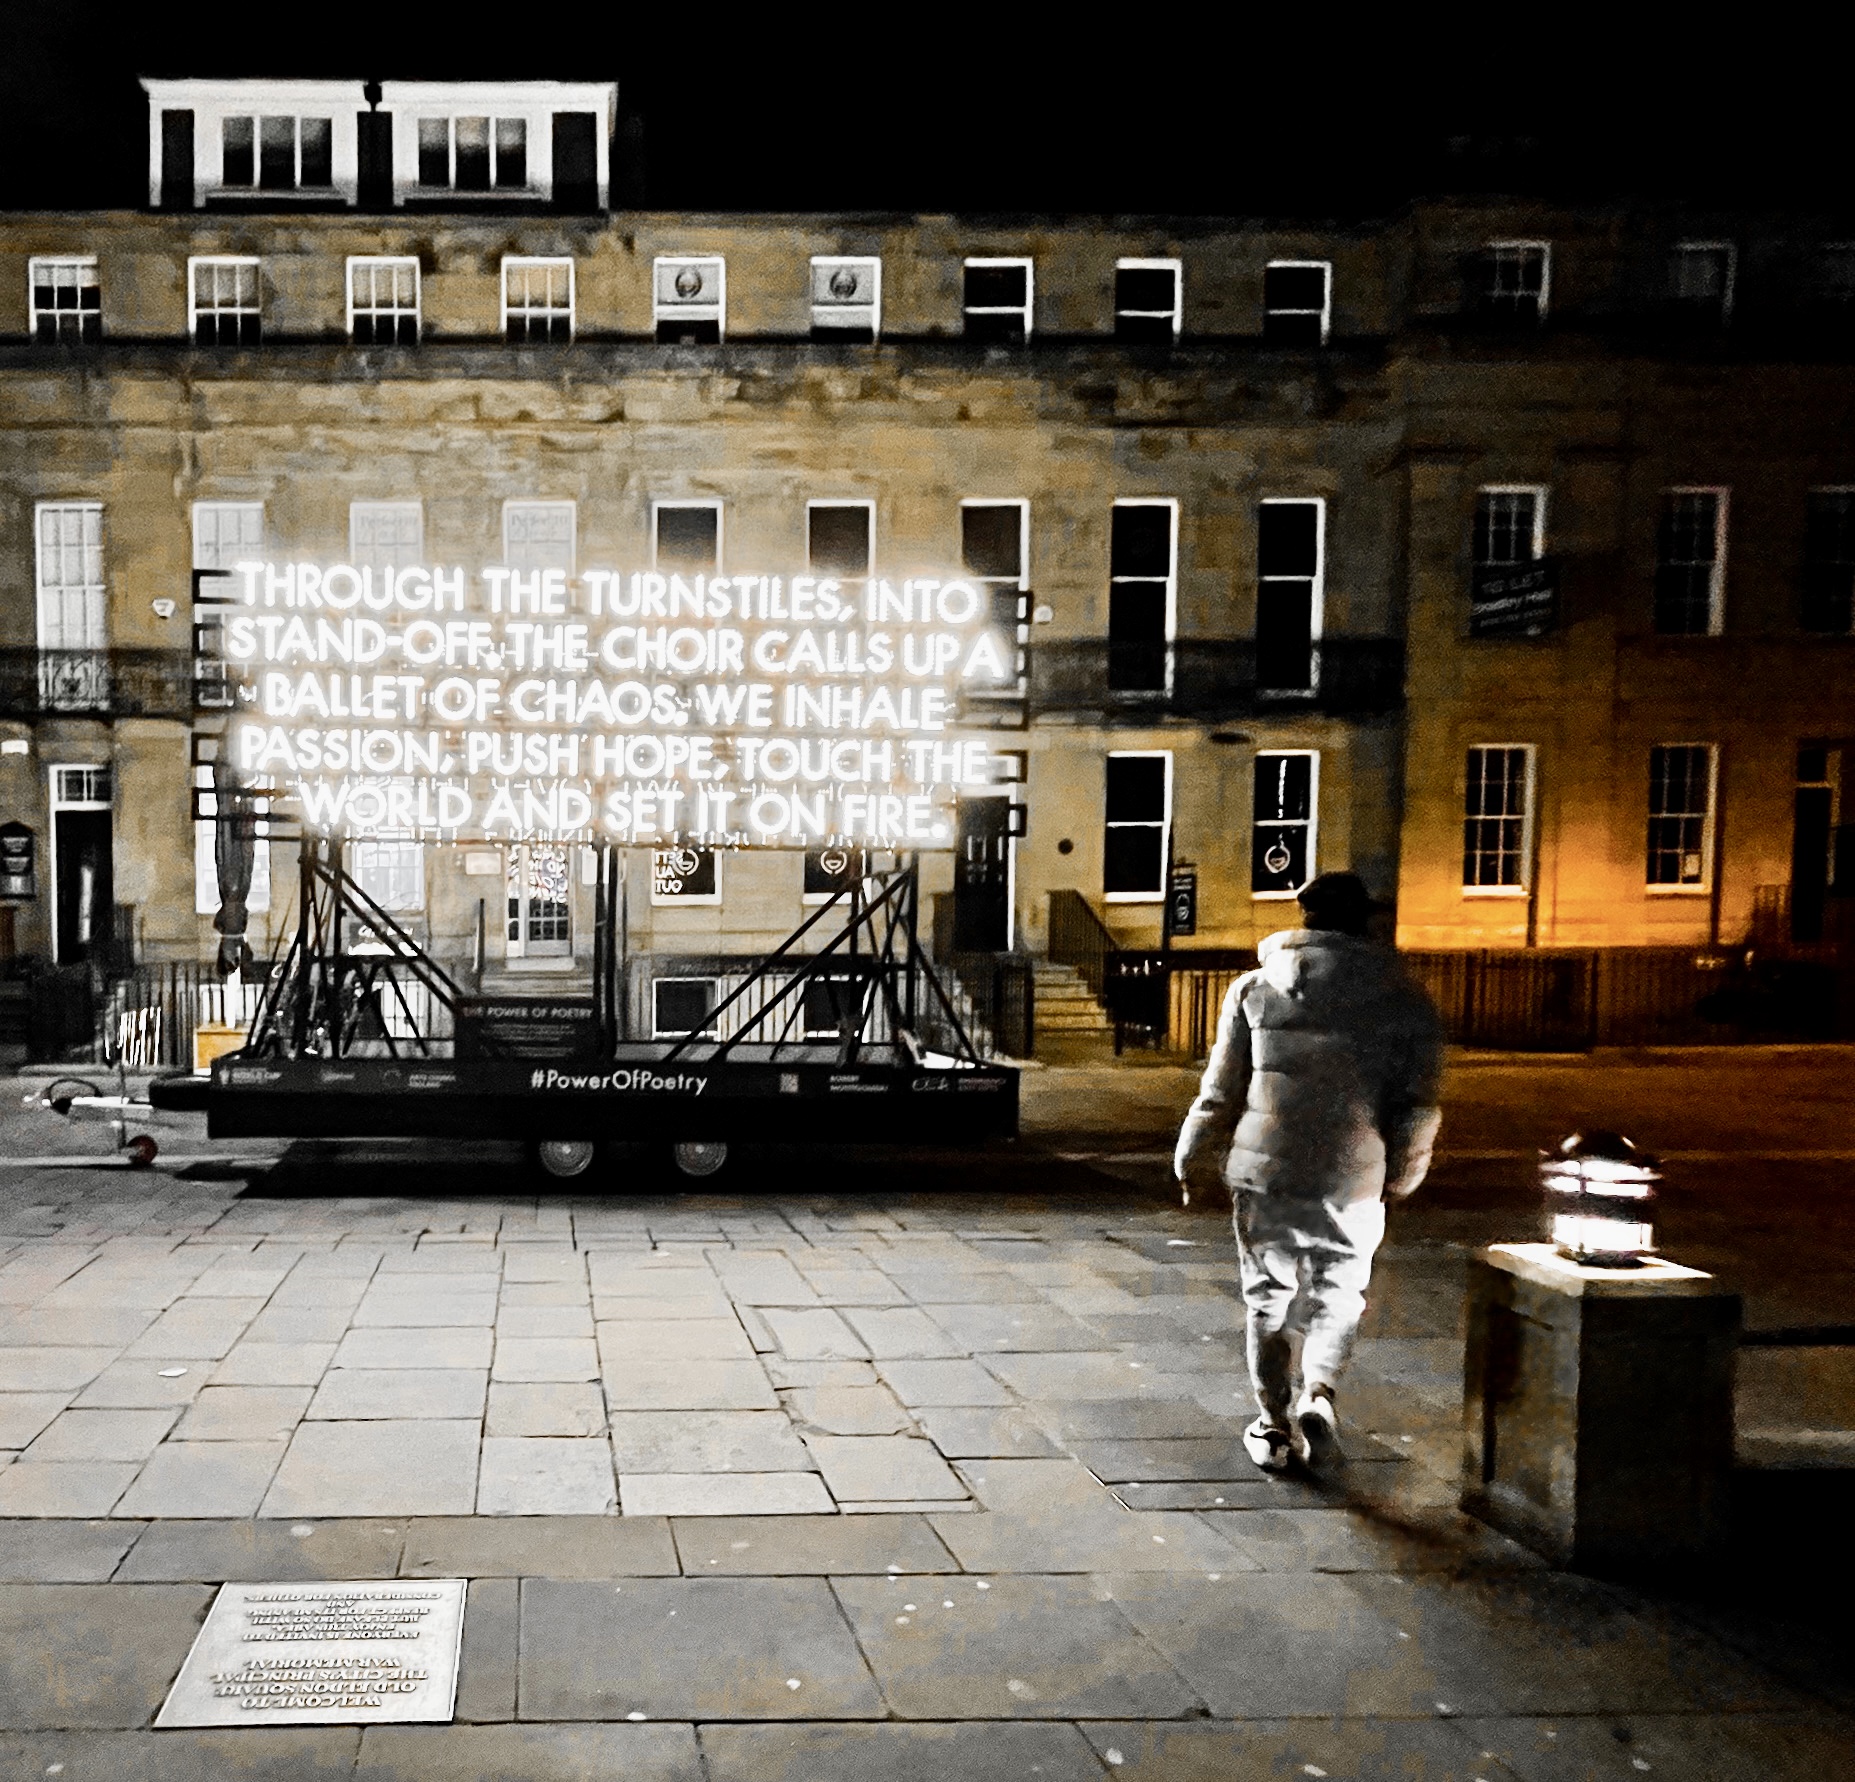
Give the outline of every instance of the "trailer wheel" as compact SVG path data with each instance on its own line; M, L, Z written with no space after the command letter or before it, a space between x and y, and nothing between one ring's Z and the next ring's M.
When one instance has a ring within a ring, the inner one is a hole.
M153 1164L158 1154L158 1142L149 1134L139 1134L129 1139L125 1147L126 1158L131 1168L146 1168Z
M597 1150L593 1141L563 1139L537 1141L534 1147L534 1158L544 1172L557 1179L570 1179L583 1175L592 1165Z
M680 1142L672 1146L672 1157L678 1171L688 1177L699 1179L712 1177L722 1170L728 1161L729 1147L725 1142L712 1140Z

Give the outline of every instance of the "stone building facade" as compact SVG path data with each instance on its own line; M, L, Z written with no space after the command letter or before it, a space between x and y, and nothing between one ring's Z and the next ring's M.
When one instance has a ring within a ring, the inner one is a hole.
M145 959L211 957L216 939L199 792L223 714L193 709L193 595L235 557L641 566L687 557L744 572L794 563L958 568L1020 598L1027 674L1013 777L961 811L961 848L926 857L923 878L964 947L1042 949L1051 892L1078 892L1123 946L1157 943L1168 866L1197 868L1196 946L1246 947L1282 923L1298 878L1348 867L1397 903L1400 939L1424 948L1707 941L1744 934L1759 895L1800 871L1828 882L1850 710L1847 313L1849 256L1823 222L1797 260L1798 224L1426 201L1392 217L1287 220L612 213L610 88L151 82L149 210L0 216L0 812L34 837L38 882L10 900L16 950L77 959L122 928ZM576 852L377 845L361 861L375 891L440 957L500 976L571 973L590 948L590 887ZM638 849L627 863L629 943L641 953L743 955L776 944L807 911L803 857L740 851L676 884ZM268 945L290 913L291 858L276 847L261 872L252 943Z

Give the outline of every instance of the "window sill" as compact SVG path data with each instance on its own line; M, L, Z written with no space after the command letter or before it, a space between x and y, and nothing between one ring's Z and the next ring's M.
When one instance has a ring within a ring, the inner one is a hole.
M1711 884L1684 884L1676 885L1657 884L1644 886L1645 895L1651 897L1675 897L1704 898L1711 896L1712 890Z
M1165 892L1156 889L1150 892L1104 892L1104 902L1115 904L1142 904L1159 905L1165 902Z
M1531 893L1531 887L1525 886L1495 887L1465 886L1460 888L1463 899L1479 899L1518 900L1527 898Z

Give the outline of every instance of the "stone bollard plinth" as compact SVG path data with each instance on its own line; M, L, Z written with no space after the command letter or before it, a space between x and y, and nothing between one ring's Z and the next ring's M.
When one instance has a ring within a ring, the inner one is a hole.
M1741 1302L1706 1274L1653 1257L1633 1269L1592 1266L1567 1259L1550 1243L1492 1245L1471 1261L1468 1279L1462 1508L1564 1567L1595 1572L1668 1571L1705 1556L1722 1541L1728 1516L1733 1448L1732 1380Z

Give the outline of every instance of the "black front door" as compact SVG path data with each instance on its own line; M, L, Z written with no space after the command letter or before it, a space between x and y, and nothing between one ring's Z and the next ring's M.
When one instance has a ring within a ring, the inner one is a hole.
M56 953L59 964L80 963L100 956L111 940L113 916L112 817L108 810L67 810L54 813L54 845L56 852Z
M954 946L959 951L1003 951L1009 946L1010 848L1010 799L1003 796L960 800L957 806L957 845L954 902Z
M1795 818L1791 890L1792 939L1798 942L1816 942L1823 937L1825 904L1829 886L1832 835L1833 795L1829 786L1800 786L1795 793Z

